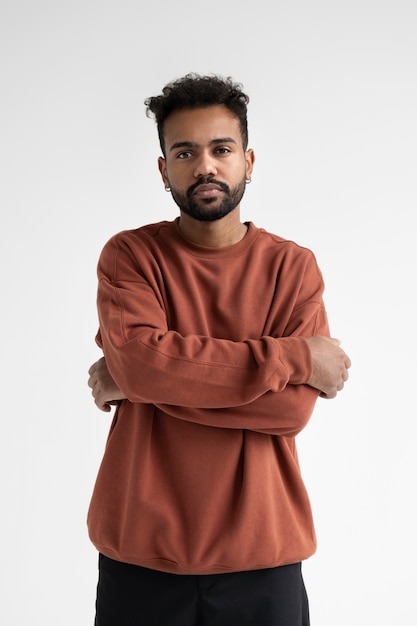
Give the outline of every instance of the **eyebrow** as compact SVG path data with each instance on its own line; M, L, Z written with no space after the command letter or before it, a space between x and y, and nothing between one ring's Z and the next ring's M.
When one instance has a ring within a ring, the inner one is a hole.
M176 142L170 147L169 151L171 151L180 148L194 148L199 146L196 142L186 141L181 142ZM209 145L216 145L226 143L232 143L237 145L236 140L231 137L225 137L221 138L214 139L209 142Z

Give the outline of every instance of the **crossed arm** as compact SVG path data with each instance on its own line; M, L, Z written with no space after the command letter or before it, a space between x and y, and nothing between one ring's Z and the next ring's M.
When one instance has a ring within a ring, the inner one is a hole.
M132 262L132 249L124 241L111 243L103 252L99 266L98 304L100 323L98 342L105 355L90 367L88 383L97 406L104 411L109 411L112 405L126 399L133 403L151 403L172 416L209 425L237 428L241 427L280 434L300 430L306 422L318 396L334 398L347 381L350 360L338 340L327 337L328 329L321 297L323 286L320 272L311 257L291 259L294 287L291 294L292 302L291 314L280 310L279 300L273 302L263 336L257 340L231 341L203 335L183 334L169 330L166 315L153 272L153 266L141 250L140 263L135 257ZM139 274L137 269L139 265L144 268Z
M343 388L345 383L348 379L348 371L351 365L350 358L340 346L340 341L336 339L322 336L305 338L310 350L312 365L312 374L307 384L318 391L321 397L334 398ZM106 361L103 356L89 368L89 375L88 384L92 391L95 403L100 410L107 412L111 410L111 406L126 398L126 394L120 389L112 377L107 367Z

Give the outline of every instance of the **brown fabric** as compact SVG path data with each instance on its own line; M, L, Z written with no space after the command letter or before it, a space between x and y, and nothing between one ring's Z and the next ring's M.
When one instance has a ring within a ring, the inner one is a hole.
M115 381L128 397L116 410L89 509L88 522L90 536L97 549L110 558L163 571L182 574L217 573L265 568L299 562L315 551L315 535L308 497L300 474L294 437L309 421L318 393L305 384L311 376L311 360L305 337L315 334L328 335L327 319L322 300L323 281L312 252L249 224L246 237L234 246L219 249L199 246L182 237L177 219L118 234L105 245L99 261L98 305L100 328L97 337Z

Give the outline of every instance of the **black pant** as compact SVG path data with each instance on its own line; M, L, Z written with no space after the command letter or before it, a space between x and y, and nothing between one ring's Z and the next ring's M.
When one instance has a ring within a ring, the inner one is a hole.
M95 626L309 626L308 600L303 581L300 563L268 569L212 575L176 575L114 561L100 554Z

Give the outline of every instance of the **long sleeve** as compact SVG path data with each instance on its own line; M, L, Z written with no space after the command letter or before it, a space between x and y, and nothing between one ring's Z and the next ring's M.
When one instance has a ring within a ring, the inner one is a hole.
M131 237L122 234L113 238L104 249L99 262L98 306L100 321L99 343L103 348L110 373L131 402L152 403L168 414L184 420L222 428L244 428L272 434L295 435L305 426L313 410L318 393L306 385L311 373L310 353L304 338L316 334L328 334L327 319L322 300L323 282L313 256L305 251L286 261L292 276L278 293L274 283L282 278L272 277L273 295L269 295L268 318L260 330L261 337L234 340L189 332L196 321L181 322L182 332L169 328L169 303L178 300L180 309L184 291L182 287L167 296L167 284L171 278L167 270L162 280L155 268L155 259L141 252L139 256ZM249 298L257 296L249 288L239 309L250 308ZM199 284L191 284L193 294L198 293ZM187 283L184 263L182 279ZM247 283L252 286L252 279L248 274ZM284 262L279 265L282 275ZM233 308L228 314L233 318ZM210 308L209 300L204 306Z
M192 244L183 238L175 222L164 222L114 236L103 249L98 268L99 283L98 296L99 330L96 341L102 347L111 374L128 398L120 403L114 416L89 509L88 522L90 537L99 551L112 559L178 574L218 573L274 567L304 560L315 551L315 534L308 496L300 474L295 437L310 418L318 393L306 384L311 375L311 356L306 338L315 334L329 334L323 300L323 281L312 252L250 225L245 239L228 249L212 249Z

